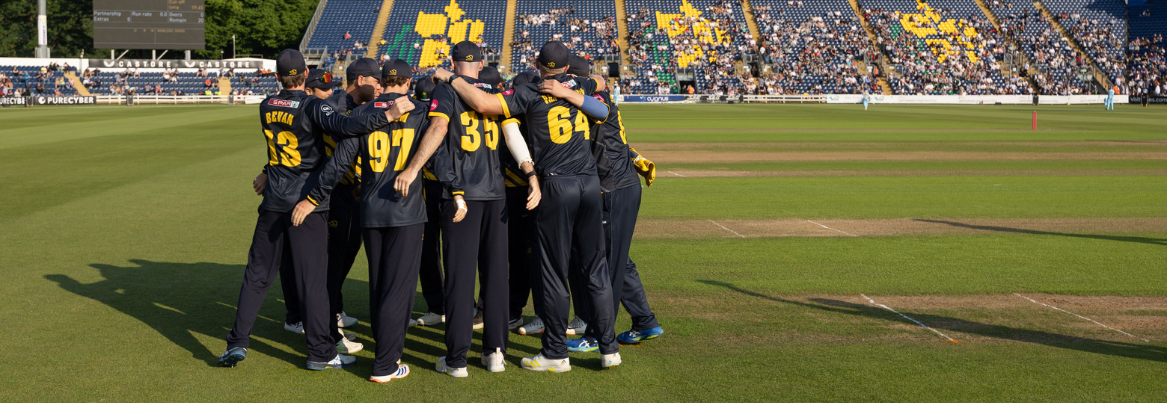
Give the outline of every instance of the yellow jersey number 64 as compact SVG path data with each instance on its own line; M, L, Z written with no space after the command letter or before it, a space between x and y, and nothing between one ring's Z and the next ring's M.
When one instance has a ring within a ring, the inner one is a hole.
M570 108L562 106L555 106L548 112L547 119L549 128L550 138L554 144L566 144L572 137L573 132L582 132L585 140L590 140L589 128L590 128L584 113L577 110L573 128Z

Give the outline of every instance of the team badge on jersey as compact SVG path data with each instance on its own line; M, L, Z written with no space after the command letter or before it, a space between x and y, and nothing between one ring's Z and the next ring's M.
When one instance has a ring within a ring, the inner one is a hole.
M285 100L275 99L271 99L268 101L268 105L272 106L288 108L297 108L301 102L297 101Z
M438 100L435 99L431 101L430 110L431 111L433 111L437 109L438 107Z
M336 111L329 105L325 105L321 107L321 109L326 115L330 115Z

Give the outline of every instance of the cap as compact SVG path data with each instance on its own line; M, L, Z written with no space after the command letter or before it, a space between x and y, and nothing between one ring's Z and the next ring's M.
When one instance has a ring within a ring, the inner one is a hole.
M569 52L565 45L557 41L549 41L542 46L537 60L539 65L553 69L563 68L569 61Z
M358 78L358 76L373 77L379 78L381 75L381 71L380 67L376 61L370 58L359 58L348 66L346 72L346 77L350 84Z
M331 72L320 69L310 71L305 83L307 88L313 88L325 90L341 85L343 81L336 77Z
M517 87L517 86L537 81L538 77L537 73L530 71L525 71L515 76L512 81L512 87Z
M396 76L397 77L405 77L412 78L413 74L413 68L405 60L399 59L392 59L386 62L385 62L381 69L381 78Z
M454 61L465 62L473 62L482 61L482 57L481 50L478 45L470 41L462 41L453 46L451 54Z
M586 59L577 55L571 55L568 62L569 67L566 73L580 77L588 77L591 72L591 63Z
M307 69L303 55L299 51L292 49L285 49L277 56L277 69L276 73L281 76L293 76L303 74Z
M499 86L503 81L503 80L498 70L493 67L486 66L481 69L479 73L479 80L483 82L492 86Z
M434 89L436 85L431 78L433 76L427 76L417 81L414 90L414 98L420 101L426 102L430 101Z

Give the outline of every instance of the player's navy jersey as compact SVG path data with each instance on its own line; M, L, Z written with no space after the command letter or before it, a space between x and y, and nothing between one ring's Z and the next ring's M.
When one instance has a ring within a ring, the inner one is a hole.
M498 95L506 118L522 115L533 157L536 171L540 176L569 175L597 175L596 157L593 153L594 144L587 115L565 100L540 93L536 83L527 83ZM597 87L596 81L590 78L575 77L560 74L546 78L558 81L567 87L586 96L591 96Z
M438 116L448 119L448 130L445 139L433 157L433 175L445 185L446 191L443 197L448 199L461 194L465 200L487 201L505 199L505 189L498 151L501 135L498 116L486 115L477 112L464 103L449 84L441 83L433 90L429 113L430 118ZM461 76L467 82L491 94L499 92L490 85L473 78Z
M593 125L592 129L602 148L602 158L598 158L601 188L607 192L639 185L639 179L629 156L630 152L620 112L611 95L606 92L596 93L609 108L609 114L604 122Z
M427 118L425 105L416 100L410 99L415 105L415 109L383 128L363 136L344 138L338 144L333 158L324 169L318 184L310 193L311 197L326 197L345 172L349 171L355 158L359 157L364 174L361 185L361 225L366 228L399 227L426 222L426 209L422 193L422 181L413 181L406 197L395 191L394 184L399 173L406 168L414 156L429 123ZM373 114L383 115L402 94L386 93L374 100L352 110L351 115L357 117Z
M267 178L261 210L280 212L290 212L298 202L306 198L309 190L314 187L323 164L324 152L323 132L330 132L336 135L349 137L366 134L388 123L384 115L350 119L339 113L325 101L311 96L302 91L281 90L278 94L267 97L260 106L261 125L266 139L269 159L266 169ZM317 207L316 211L328 210L327 200L308 198Z
M326 101L336 109L337 113L341 113L347 116L351 116L353 109L357 107L351 95L344 91L336 90ZM339 182L343 185L355 185L360 183L360 161L358 156L358 160ZM326 132L324 137L325 147L325 152L328 157L332 157L335 149L339 140Z

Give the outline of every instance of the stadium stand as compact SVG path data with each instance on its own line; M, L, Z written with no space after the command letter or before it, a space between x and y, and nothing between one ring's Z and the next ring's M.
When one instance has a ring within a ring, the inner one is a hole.
M65 77L64 73L70 71L76 72L75 68L67 64L61 65L53 63L45 66L30 66L26 65L14 66L0 66L0 95L6 96L43 95L68 96L75 95L76 91L72 84Z
M149 71L140 71L136 69L99 69L93 68L78 74L86 88L95 95L151 94L156 95L209 95L220 95L220 78L227 78L230 83L231 93L239 95L262 95L277 92L279 87L273 74L261 70L237 71L233 69L185 71L175 69L160 71L153 69Z
M744 83L753 81L749 70L743 66L743 55L756 53L756 45L752 40L740 2L719 0L627 0L630 54L633 61L634 77L625 80L625 87L637 93L659 93L682 92L677 86L675 71L685 70L693 73L697 92L705 94L741 94L745 92Z
M858 65L863 57L874 52L870 41L847 0L816 0L810 1L756 0L752 2L762 41L760 49L762 63L770 65L770 71L762 75L756 94L857 94L866 89L870 92L880 93L879 86L871 76L861 74Z
M877 33L877 44L888 56L894 68L894 74L890 74L889 83L896 94L947 95L1026 94L1032 91L1027 81L1019 77L1003 75L1001 63L1009 45L974 2L950 0L866 0L861 3L868 20Z
M558 1L546 0L518 1L511 63L515 72L530 70L539 47L548 40L559 40L575 52L592 60L602 59L606 56L617 56L620 52L615 4L613 1L589 1L568 3L566 7L559 7L565 3Z
M378 12L382 4L382 0L334 0L326 3L309 41L307 48L323 48L333 60L352 54L361 55L371 35L378 16Z
M1156 87L1160 96L1167 93L1165 78L1167 78L1167 53L1165 49L1164 35L1167 31L1167 0L1155 0L1143 6L1128 9L1129 26L1128 63L1128 82L1129 94L1138 95L1156 94Z
M417 75L421 76L439 67L449 68L448 56L452 45L464 40L474 41L482 47L484 56L498 55L503 48L507 0L462 0L461 4L457 0L441 1L419 0L395 0L387 23L380 58L402 58L418 68Z
M1089 83L1083 81L1089 70L1089 62L1081 57L1029 0L999 0L992 8L1000 23L1004 34L1014 39L1034 63L1031 67L1037 71L1033 77L1043 94L1058 95L1083 94L1091 93Z
M1051 12L1055 13L1061 25L1070 32L1074 39L1114 83L1121 86L1124 80L1126 65L1125 45L1127 33L1126 6L1124 0L1044 0L1043 3Z

